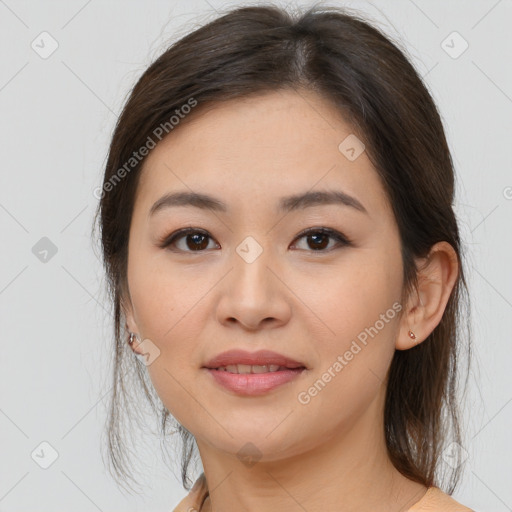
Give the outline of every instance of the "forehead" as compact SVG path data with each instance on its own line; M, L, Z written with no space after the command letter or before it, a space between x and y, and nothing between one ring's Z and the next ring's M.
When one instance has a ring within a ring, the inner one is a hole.
M241 205L258 200L258 204L270 204L274 198L301 193L310 190L336 188L358 198L369 209L389 209L379 178L353 129L331 103L310 91L297 91L285 90L251 96L218 103L201 111L201 105L150 152L144 163L137 193L138 200L148 211L154 202L168 191L206 192ZM362 152L354 159L347 158L345 151L347 144Z

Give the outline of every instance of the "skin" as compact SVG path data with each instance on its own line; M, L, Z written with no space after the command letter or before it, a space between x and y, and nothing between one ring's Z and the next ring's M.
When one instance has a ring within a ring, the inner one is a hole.
M388 199L365 151L352 162L337 147L353 130L327 101L312 92L279 91L225 102L186 120L153 149L145 161L135 203L129 239L128 292L123 303L128 328L161 352L146 366L156 390L171 414L195 436L210 491L205 510L286 511L404 511L422 498L427 488L402 476L392 465L386 451L383 422L386 377L395 349L406 350L423 341L440 321L458 273L456 254L447 242L436 244L422 266L419 291L402 306L402 316L395 315L309 403L299 403L297 395L311 387L366 328L372 326L400 299L403 284L399 233ZM304 363L309 369L293 381L258 397L240 396L218 386L202 366L215 355L234 347L253 351L268 348ZM368 213L338 204L316 206L282 214L275 213L279 198L312 190L341 190L360 200ZM149 209L165 192L192 191L212 195L228 204L226 213L185 206L164 209L149 218ZM201 252L193 251L194 239L182 237L173 248L159 246L158 240L188 225L208 232ZM297 235L309 227L328 227L348 237L352 245L344 245L331 238L317 240ZM249 264L235 250L247 236L253 236L264 252ZM253 465L245 464L237 454L250 441L261 458ZM410 328L418 336L414 341L407 335Z

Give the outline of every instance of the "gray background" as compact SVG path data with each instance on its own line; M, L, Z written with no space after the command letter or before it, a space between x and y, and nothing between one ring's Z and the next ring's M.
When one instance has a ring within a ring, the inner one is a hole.
M104 290L103 271L88 234L97 202L92 192L100 183L110 136L127 93L148 64L175 40L233 4L212 0L151 2L83 0L52 2L0 0L0 119L1 161L0 216L4 245L1 253L0 304L2 334L0 424L1 440L0 511L55 511L73 504L73 511L171 510L185 494L178 478L159 461L158 441L143 448L150 465L144 474L145 495L131 496L119 490L106 471L101 455L102 430L110 384L110 313ZM368 2L337 2L359 10L407 46L410 58L426 80L442 114L458 177L456 208L466 246L470 288L474 314L472 327L475 357L465 415L468 458L463 482L453 497L480 512L512 511L511 462L512 389L510 372L512 295L511 250L512 186L511 157L512 72L511 1L456 1L397 0ZM30 45L39 44L39 52L51 49L51 40L39 35L46 30L59 45L53 54L44 59ZM59 457L45 470L35 460L50 462L52 448ZM463 41L452 33L456 30L469 46L461 55Z

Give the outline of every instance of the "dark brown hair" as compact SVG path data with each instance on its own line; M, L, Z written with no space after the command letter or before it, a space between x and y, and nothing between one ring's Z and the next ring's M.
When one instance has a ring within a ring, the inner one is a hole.
M102 252L114 314L114 358L113 387L107 429L110 460L117 476L134 479L127 469L125 445L120 426L123 412L134 414L134 397L129 398L127 384L136 378L154 412L160 413L164 448L168 443L167 420L172 418L183 443L181 476L184 488L189 489L188 466L195 452L193 435L171 417L149 383L145 367L128 347L121 303L126 288L128 238L136 189L144 159L131 160L135 151L153 141L164 125L166 133L180 127L184 105L198 104L183 122L200 114L202 108L235 98L281 90L311 90L329 100L361 139L386 191L399 228L404 274L402 305L417 286L417 270L414 259L424 257L436 242L447 241L454 248L459 260L459 274L441 321L426 340L409 350L396 351L390 367L385 406L385 434L390 460L403 475L427 486L442 485L441 478L447 479L446 492L452 493L460 478L461 465L442 465L442 451L447 444L461 445L460 411L457 402L461 344L466 343L468 364L470 359L470 331L462 337L462 313L470 309L461 255L462 251L457 221L452 207L454 199L454 170L440 115L426 86L406 56L406 50L358 14L339 7L315 6L292 15L277 7L269 5L237 8L195 30L170 46L143 74L134 87L117 122L109 151L97 215L100 220Z

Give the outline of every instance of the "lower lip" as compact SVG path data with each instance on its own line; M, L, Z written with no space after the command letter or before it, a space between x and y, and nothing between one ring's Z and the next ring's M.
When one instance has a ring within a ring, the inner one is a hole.
M272 372L249 374L239 374L207 368L207 371L211 374L215 381L224 387L238 394L251 396L260 395L272 390L293 380L302 374L305 368L284 370L280 371Z

